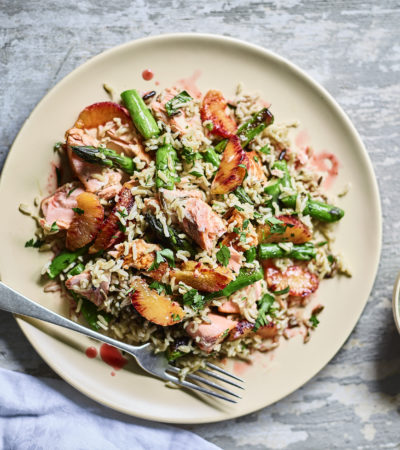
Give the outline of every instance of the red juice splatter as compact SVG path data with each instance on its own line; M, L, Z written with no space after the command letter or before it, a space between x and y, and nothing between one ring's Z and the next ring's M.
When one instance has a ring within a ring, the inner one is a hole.
M201 98L202 95L196 84L196 83L202 72L199 69L194 72L192 76L178 80L177 84L184 89L190 94L194 97L199 98Z
M142 73L142 78L147 81L150 81L154 76L154 74L152 70L150 69L144 69Z
M327 152L321 152L321 153L313 155L311 162L318 170L326 172L328 175L324 181L323 186L325 189L329 189L338 174L339 170L339 163L338 159L334 154Z
M85 352L86 356L91 359L96 357L98 352L97 353L97 349L94 347L88 347Z
M105 343L100 346L100 356L103 361L107 364L111 366L115 370L119 370L123 368L127 364L128 360L122 356L121 352L116 348Z

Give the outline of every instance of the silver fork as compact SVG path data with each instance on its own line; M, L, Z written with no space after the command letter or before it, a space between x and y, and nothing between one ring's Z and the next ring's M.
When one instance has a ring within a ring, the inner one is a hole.
M133 356L139 366L147 372L157 377L184 387L234 403L237 403L234 399L186 380L187 379L207 385L226 394L240 399L241 397L233 392L208 379L194 373L187 375L185 380L180 380L177 376L179 372L178 368L169 364L166 358L161 354L153 354L149 343L138 346L129 345L106 336L70 320L38 304L0 282L0 309L16 314L35 318L76 331L102 342L104 342L121 350ZM243 382L243 380L213 364L207 362L206 365L210 370L202 369L197 372L203 374L243 390L244 388L232 380ZM218 374L221 373L231 378L229 380Z

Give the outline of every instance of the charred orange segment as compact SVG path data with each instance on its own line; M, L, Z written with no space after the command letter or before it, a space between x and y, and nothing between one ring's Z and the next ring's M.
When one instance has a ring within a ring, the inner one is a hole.
M272 292L284 290L289 286L289 295L296 297L306 297L315 292L318 287L319 283L318 277L303 267L294 265L289 267L283 272L274 267L270 266L264 267L265 280L267 281L268 287Z
M257 225L257 232L259 243L267 243L290 242L297 244L302 244L308 242L312 237L312 233L306 225L296 217L292 216L285 216L283 215L276 218L283 223L280 223L271 226L269 223Z
M236 136L232 136L229 140L225 148L219 168L211 187L212 194L225 194L234 190L241 185L243 181L249 166L249 159L246 153L241 146L239 138Z
M188 261L183 263L179 269L174 269L170 276L175 278L177 282L182 282L190 286L195 289L206 292L215 292L224 289L233 279L232 271L225 267L220 267L212 268L195 261Z
M91 242L97 235L101 227L104 216L104 210L98 198L94 193L84 192L76 197L77 206L74 210L75 214L66 236L66 246L68 249L73 251L83 247Z
M103 223L94 243L89 249L89 253L92 254L96 253L102 250L106 250L116 243L121 236L122 232L120 219L125 215L128 215L132 208L134 203L134 198L131 192L132 183L128 182L123 187L119 194L119 198L116 205L105 221Z
M256 334L260 336L264 339L271 339L277 335L278 331L276 324L272 322L271 322L266 325L262 327L261 327L257 330Z
M234 328L230 331L229 337L229 341L232 341L238 339L243 338L253 333L254 324L249 322L245 320L238 322Z
M86 129L95 128L113 120L115 118L119 118L122 124L132 127L132 122L129 113L125 108L114 102L99 102L86 107L79 115L75 125L76 128Z
M173 301L167 296L161 295L149 287L145 281L138 277L134 277L130 287L133 288L131 296L131 303L139 314L149 321L158 325L165 326L173 325L182 321L185 314L183 310L177 302Z
M201 117L202 121L211 121L213 124L212 133L219 136L226 138L233 136L236 132L237 128L236 122L226 114L227 103L221 92L216 90L208 91L203 100L201 111Z

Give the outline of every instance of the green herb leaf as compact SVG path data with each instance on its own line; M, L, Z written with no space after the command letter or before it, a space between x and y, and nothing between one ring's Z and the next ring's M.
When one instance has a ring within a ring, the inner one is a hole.
M61 142L56 142L56 143L53 147L53 151L55 152L59 152L61 150L63 143Z
M36 238L36 242L33 238L29 240L25 243L25 248L31 247L33 248L37 248L41 247L42 244L43 246L44 241L37 239Z
M204 174L197 171L192 171L188 173L198 178L202 177L203 175Z
M59 230L59 228L56 222L57 221L54 221L51 226L50 231L51 232L58 232Z
M249 219L245 219L243 223L243 229L247 229L247 228L249 224Z
M320 322L317 317L316 315L312 314L309 320L311 323L313 328L316 328Z
M203 158L199 152L195 152L192 148L188 147L184 147L181 153L182 156L186 163L190 163L193 164L195 160Z
M244 179L247 178L248 174L248 171L246 165L242 164L238 164L238 167L244 168L245 170L245 175Z
M212 122L208 122L210 123L207 123L206 128L210 131L212 131L214 127L214 124Z
M234 206L234 207L237 211L241 212L245 210L237 205Z
M240 235L239 241L242 242L246 242L247 236L248 235L244 232L241 232Z
M240 186L234 191L233 192L236 197L243 203L246 203L253 204L253 202L249 196L245 191L243 187Z
M254 162L255 160L258 164L259 161L259 158L256 156L254 156Z
M181 320L179 319L181 319L179 314L175 314L173 313L172 312L171 317L174 322L179 321Z
M216 254L216 257L218 261L219 262L224 266L226 267L229 263L230 257L231 257L231 253L228 247L224 245L220 248Z
M183 104L188 102L193 99L192 98L188 93L187 91L182 91L170 100L165 104L165 109L168 115L168 116L172 116L176 114L176 113L183 105Z
M158 281L154 281L148 286L152 289L156 290L158 294L160 294L164 291L167 294L172 294L172 290L170 286L159 282Z
M321 247L327 244L328 242L329 241L324 241L322 242L321 242L315 245L318 247Z
M183 295L182 299L184 304L187 305L191 306L194 310L199 310L204 308L205 304L205 298L195 289L191 289Z
M269 323L266 317L270 311L273 304L275 300L273 296L267 293L268 294L264 294L262 298L258 301L257 306L258 304L258 315L254 326L253 331L257 331L261 326L265 326Z
M287 227L285 223L275 217L271 217L266 219L266 222L269 224L270 228L269 232L272 234L283 234L285 231Z
M268 144L266 145L260 149L258 151L262 153L267 155L271 153L271 149L269 145Z
M274 295L282 295L287 294L290 290L290 286L287 286L285 289L277 291L274 291Z
M160 264L167 261L170 267L175 267L175 263L173 251L169 249L164 249L156 252L156 256L154 261L148 270L150 271L158 268Z
M226 338L228 335L230 330L228 329L230 328L226 329L223 333L221 337L222 337L222 339Z
M134 293L136 289L133 287L130 288L126 291L126 295L130 293Z
M73 210L73 211L79 215L80 215L84 214L84 210L80 208L76 207L71 209Z
M118 222L118 227L121 232L125 233L126 231L126 226L120 222Z
M68 190L67 197L68 197L78 188L76 187L72 188L69 192Z
M252 247L250 248L244 252L244 255L246 259L246 262L250 263L254 261L256 259L257 249L256 247Z
M120 216L120 217L124 218L128 216L128 214L126 208L122 208L124 209L117 211L117 212Z

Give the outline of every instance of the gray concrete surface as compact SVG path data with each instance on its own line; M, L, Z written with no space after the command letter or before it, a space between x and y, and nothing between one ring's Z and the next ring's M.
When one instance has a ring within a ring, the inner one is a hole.
M399 237L400 211L398 197L400 182L399 128L400 124L400 1L317 0L255 1L244 0L203 2L176 0L105 1L73 0L0 0L0 160L2 164L20 127L36 104L49 89L73 69L95 54L120 43L147 35L179 31L212 32L240 38L266 47L288 58L305 70L330 91L348 114L363 138L374 166L381 190L384 221L382 258L376 283L362 318L345 346L324 370L304 387L280 402L257 413L232 421L216 424L187 427L225 449L313 449L336 448L367 449L400 447L400 338L397 334L391 316L391 289L400 266ZM0 313L0 366L40 376L56 376L32 349L8 314Z

